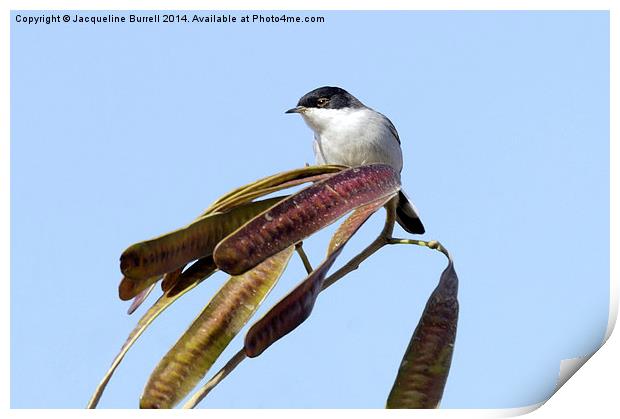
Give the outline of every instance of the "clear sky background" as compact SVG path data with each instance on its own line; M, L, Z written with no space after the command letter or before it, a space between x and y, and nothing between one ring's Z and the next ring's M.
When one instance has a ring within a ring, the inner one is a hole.
M340 85L370 106L388 115L399 131L404 152L403 184L422 214L428 239L438 239L452 251L459 276L461 312L453 362L441 407L450 408L513 408L543 401L553 393L561 361L597 350L607 326L609 294L609 20L606 12L311 12L288 15L326 16L323 24L72 24L28 25L15 22L15 15L38 16L39 12L12 12L11 31L11 407L83 407L145 307L130 317L125 314L128 304L118 300L119 254L129 245L187 224L222 193L251 180L313 162L311 133L298 116L284 114L305 92L322 85ZM405 348L446 260L439 254L409 245L385 248L320 297L309 320L257 358L246 361L208 396L202 407L326 407L383 408ZM159 318L130 351L101 399L100 407L135 407L151 370L227 277L219 273L185 296ZM295 258L255 320L305 276L301 263ZM339 265L370 241L382 226L382 214L368 223L339 259ZM324 257L328 230L309 241L306 249L315 265ZM241 345L247 326L211 370L215 372Z

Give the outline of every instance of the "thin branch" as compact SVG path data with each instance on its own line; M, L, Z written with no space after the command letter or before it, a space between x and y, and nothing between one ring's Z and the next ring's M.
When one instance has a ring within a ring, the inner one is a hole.
M447 249L439 242L435 240L427 241L411 239L389 238L386 244L411 244L423 247L426 247L430 249L436 250L442 253L450 260L452 259Z
M322 290L323 291L347 274L357 269L362 262L384 246L389 243L394 227L396 215L395 214L397 202L397 198L393 198L385 207L386 211L386 220L382 231L374 241L337 271L324 279Z
M210 391L241 363L246 357L244 349L243 348L235 354L212 378L195 393L191 397L182 407L184 409L192 409L206 397Z
M357 269L361 263L380 249L387 244L387 240L385 237L379 236L368 246L364 250L354 257L342 267L324 280L322 290L323 291L340 279L349 273Z
M295 249L300 257L306 270L309 275L313 270L311 263L309 261L308 257L303 248L303 242L300 242L295 245Z

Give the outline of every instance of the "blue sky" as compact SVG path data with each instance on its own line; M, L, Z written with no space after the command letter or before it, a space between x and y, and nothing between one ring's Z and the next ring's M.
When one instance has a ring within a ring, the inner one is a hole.
M452 369L441 406L449 408L518 407L546 400L554 390L561 359L584 355L598 348L607 325L609 292L609 18L605 12L311 12L287 14L326 17L325 24L261 24L27 25L15 22L15 14L38 16L39 12L12 12L11 31L11 407L83 407L143 309L127 317L127 304L117 299L118 256L129 245L186 224L219 195L250 180L313 162L311 133L298 116L283 114L307 91L325 84L343 86L366 104L388 115L399 131L404 151L403 185L422 213L428 239L438 239L451 250L460 279L461 313ZM445 263L441 255L411 245L384 249L320 297L309 320L258 358L245 362L203 401L202 407L383 407L410 335ZM165 312L128 354L101 401L100 407L135 407L149 373L226 278L219 273ZM256 318L304 277L302 264L294 260ZM340 264L371 240L382 224L377 215L345 250ZM307 251L315 265L323 257L328 238L327 230L307 242ZM214 367L213 373L241 346L245 328ZM33 379L39 391L32 397Z

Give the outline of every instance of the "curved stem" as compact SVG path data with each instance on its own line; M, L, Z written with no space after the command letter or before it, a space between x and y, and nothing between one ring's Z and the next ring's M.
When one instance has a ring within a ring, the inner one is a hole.
M436 250L442 253L450 260L452 259L447 249L439 242L435 240L427 241L411 239L389 238L386 244L411 244L429 248L430 249Z
M357 269L362 262L384 246L389 243L394 228L396 217L396 212L397 198L395 197L386 204L386 219L383 229L377 238L368 246L364 250L354 257L342 267L323 281L322 291L326 289L347 274Z
M354 257L342 267L324 280L322 290L323 291L340 279L349 273L357 269L361 263L388 243L387 239L385 237L379 236L368 246L364 250Z

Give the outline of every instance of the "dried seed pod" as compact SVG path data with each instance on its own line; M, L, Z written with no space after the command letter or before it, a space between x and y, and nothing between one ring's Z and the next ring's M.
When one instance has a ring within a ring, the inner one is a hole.
M347 166L335 165L322 165L318 166L310 166L279 173L256 181L238 188L222 196L210 205L203 215L216 211L230 208L233 204L237 205L250 200L282 189L291 187L300 184L316 180L317 176L323 176L343 170ZM243 195L246 198L240 200Z
M387 401L387 408L436 408L441 400L450 368L458 321L458 279L451 260L442 274L438 285L430 296L422 315L404 355L394 384Z
M188 287L192 285L197 281L201 281L206 276L210 275L218 269L211 255L198 260L184 271L182 272L177 281L165 292L169 296L174 296Z
M226 212L212 214L202 217L185 227L151 240L134 244L124 251L120 259L121 270L125 276L119 286L119 295L121 299L126 300L132 298L157 280L162 274L173 271L196 259L210 255L218 242L247 221L284 199L284 197L278 197L249 203L234 208Z
M357 208L338 228L331 237L328 247L327 253L328 255L340 247L345 245L348 241L366 221L368 218L382 207L386 205L394 195L390 196L384 197Z
M292 246L266 260L254 269L240 276L234 276L222 287L179 340L160 362L151 375L140 400L140 408L172 408L187 395L206 373L228 344L248 320L282 274L294 250Z
M164 293L168 291L175 284L176 284L182 272L183 272L184 266L183 266L165 274L163 277L161 284L161 288Z
M325 173L323 174L315 175L288 181L278 184L278 185L256 190L250 190L231 197L222 203L212 208L218 211L224 211L234 207L248 202L259 197L286 189L301 185L305 183L321 181L330 177L334 173Z
M101 381L97 387L86 408L95 408L97 405L106 387L114 372L128 351L147 328L159 315L179 298L209 276L209 274L200 280L194 282L179 292L172 296L164 294L155 302L141 318L126 340Z
M119 294L119 298L124 301L129 300L133 298L138 298L139 295L144 292L151 287L158 281L162 278L162 275L157 275L142 279L137 279L125 277L122 278L118 288Z
M220 242L214 252L214 259L219 268L231 274L237 275L246 271L272 255L298 242L335 221L354 208L393 194L400 189L399 174L390 165L374 164L344 170L331 176L327 179L310 186L284 200L250 221Z
M348 241L367 219L392 198L389 196L358 208L339 227L335 233L330 244L327 257L309 276L251 327L245 338L244 349L247 357L255 357L260 355L265 349L300 325L311 313L316 299L322 288L325 276Z
M156 284L154 283L139 293L134 298L127 311L127 314L130 315L132 314L140 307L150 294L154 288Z
M293 330L310 316L316 299L321 289L323 279L339 254L341 253L341 248L334 252L322 263L303 281L283 299L274 306L267 314L251 327L245 338L244 347L245 352L248 357L256 357L278 340Z

